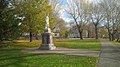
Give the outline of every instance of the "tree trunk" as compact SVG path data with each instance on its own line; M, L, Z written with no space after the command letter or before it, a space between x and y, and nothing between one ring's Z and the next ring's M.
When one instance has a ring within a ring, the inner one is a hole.
M80 27L75 18L75 22L80 36L81 41L82 40L83 40L82 34L82 30L81 32Z
M32 32L29 32L30 36L30 42L32 42Z
M82 39L83 41L82 31L79 31L81 41Z
M82 34L82 30L81 32L80 27L78 27L78 29L79 35L81 40L83 40Z
M109 41L111 41L111 35L110 30L111 29L107 28L108 31Z
M90 38L90 31L88 31L88 36L86 37Z
M114 34L113 33L111 34L112 40L113 42L114 39Z
M111 35L110 31L108 32L109 36L109 40L111 41Z
M95 27L95 38L98 39L98 29L96 24Z
M115 35L114 31L111 35L112 39L112 41L115 40Z
M110 42L111 40L111 34L109 30L108 33Z
M116 41L119 42L120 36L119 32L118 35L116 36L118 36Z

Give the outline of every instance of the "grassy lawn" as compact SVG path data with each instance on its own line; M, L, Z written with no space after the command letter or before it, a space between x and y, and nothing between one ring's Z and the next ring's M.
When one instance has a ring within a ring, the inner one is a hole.
M11 47L7 48L1 48L0 51L0 67L95 67L96 63L96 59L98 58L92 57L88 57L78 56L74 56L59 54L35 54L25 53L21 52L21 48L14 48Z
M80 39L56 39L55 41L54 39L54 44L58 47L63 47L77 49L91 50L100 50L101 49L101 45L100 40L90 39L78 40ZM15 45L13 46L26 47L39 47L41 43L41 40L36 40L32 42L31 43L27 41L22 41L14 42L13 41L12 46Z
M78 49L91 50L100 50L101 48L101 44L100 40L91 39L87 39L81 40L78 39L74 40L56 40L55 43L56 46L70 48Z
M120 45L120 42L112 42L113 44Z
M92 57L76 56L60 54L36 54L21 52L22 49L26 48L39 47L41 43L41 41L40 40L36 40L32 42L31 43L26 40L17 40L19 41L9 42L11 43L7 43L5 44L9 46L7 47L0 48L0 67L95 67L96 63L97 57ZM86 39L82 40L76 39L77 40L69 39L56 39L58 40L54 40L55 45L60 47L73 48L77 49L94 50L100 50L101 45L99 40L91 39Z

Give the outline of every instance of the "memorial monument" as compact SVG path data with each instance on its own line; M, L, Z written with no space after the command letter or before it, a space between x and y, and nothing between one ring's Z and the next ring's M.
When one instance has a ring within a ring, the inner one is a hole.
M52 37L53 33L52 34L51 29L49 27L49 18L50 17L46 16L46 23L44 31L44 33L42 33L42 45L40 47L41 50L52 50L56 49L56 46L54 46L53 41L53 35Z

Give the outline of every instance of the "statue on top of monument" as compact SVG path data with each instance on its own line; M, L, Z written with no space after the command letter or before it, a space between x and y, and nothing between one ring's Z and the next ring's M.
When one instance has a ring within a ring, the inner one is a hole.
M46 22L45 29L48 29L49 27L49 16L47 14L46 18Z

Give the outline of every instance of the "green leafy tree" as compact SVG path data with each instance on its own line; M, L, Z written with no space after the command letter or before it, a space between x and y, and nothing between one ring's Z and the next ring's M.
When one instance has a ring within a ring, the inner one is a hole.
M20 24L19 26L20 19L15 17L15 13L14 10L15 10L12 6L11 4L10 6L10 2L6 0L0 0L0 41L7 40L13 40L11 39L18 38L16 37L20 35L19 34L20 28L19 30Z
M57 29L59 32L61 37L67 37L68 28L67 27L67 23L62 19L58 17L57 16L56 21L58 23L56 23L54 28L52 29Z
M24 29L21 29L25 32L29 32L30 38L30 42L32 42L32 38L33 34L38 32L40 32L38 33L43 32L45 24L46 15L50 14L49 15L50 19L50 26L52 26L54 22L52 15L52 7L47 4L49 4L48 0L22 0L20 1L16 0L14 1L15 3L15 7L17 8L16 11L18 13L17 16L20 17L24 17L22 24L22 28Z

